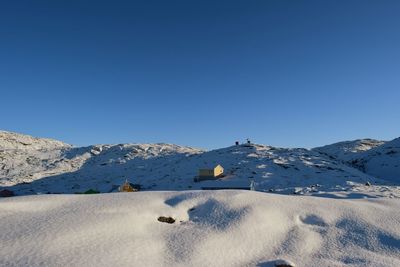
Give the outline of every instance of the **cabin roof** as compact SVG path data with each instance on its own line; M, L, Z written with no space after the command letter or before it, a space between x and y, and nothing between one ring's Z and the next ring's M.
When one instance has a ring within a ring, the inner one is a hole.
M212 165L204 166L198 169L203 170L213 170L217 167L219 166L223 168L222 165L218 164L214 164L216 165Z

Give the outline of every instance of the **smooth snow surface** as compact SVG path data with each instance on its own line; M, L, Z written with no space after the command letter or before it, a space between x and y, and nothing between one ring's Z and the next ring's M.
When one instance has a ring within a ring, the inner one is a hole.
M0 199L0 266L210 266L273 266L278 262L291 262L299 266L400 266L400 202L396 199L331 199L306 196L292 196L246 191L219 191L148 192L89 195L54 195L28 196ZM177 220L174 224L161 223L156 219L160 216L171 216Z

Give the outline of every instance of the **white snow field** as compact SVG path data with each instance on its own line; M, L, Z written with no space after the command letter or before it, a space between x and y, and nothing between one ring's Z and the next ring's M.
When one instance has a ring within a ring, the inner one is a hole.
M0 199L0 266L209 266L273 266L280 261L292 262L296 266L400 266L400 200L385 198L376 199L335 199L307 196L292 196L240 190L211 191L151 192L101 194L95 195L53 195L25 196ZM157 221L158 216L170 216L177 221L172 224Z
M39 138L0 130L0 193L5 196L15 193L16 197L0 198L0 266L228 266L259 266L263 267L282 266L400 266L400 137L388 142L369 139L348 141L312 149L295 148L291 149L255 144L234 146L208 151L170 144L123 144L76 147L55 140ZM225 168L225 177L217 180L194 182L199 168L212 167L220 163ZM114 193L126 179L141 186L141 192L129 193ZM198 190L205 188L250 188L250 183L257 192L245 190ZM85 192L90 188L107 194L90 195L72 194Z

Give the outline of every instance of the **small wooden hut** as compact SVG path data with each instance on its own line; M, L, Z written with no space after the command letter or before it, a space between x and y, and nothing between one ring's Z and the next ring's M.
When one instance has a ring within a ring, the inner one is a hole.
M194 181L197 182L205 180L216 180L224 176L224 168L220 165L218 163L218 165L211 167L207 168L199 169L199 175L196 177L195 177Z
M134 192L138 191L138 189L133 187L128 181L127 178L126 180L119 188L119 192Z

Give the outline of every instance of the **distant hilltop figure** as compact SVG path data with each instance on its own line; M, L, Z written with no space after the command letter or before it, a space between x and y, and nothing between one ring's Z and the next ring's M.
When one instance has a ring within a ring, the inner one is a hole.
M253 145L250 140L251 139L247 138L245 143L244 146L249 147L253 146Z
M246 143L245 141L244 145L251 145L252 144L249 138L246 138ZM239 141L235 141L235 145L237 146L241 144L240 143Z

